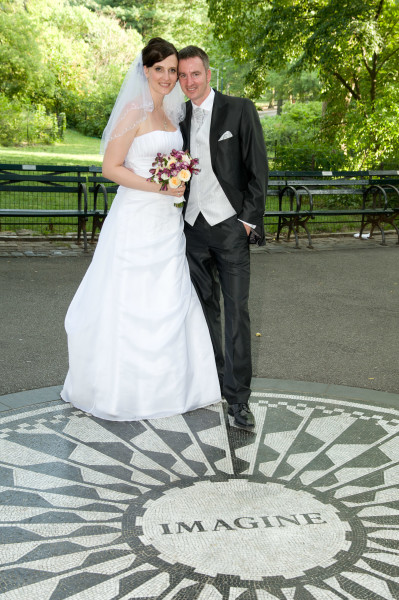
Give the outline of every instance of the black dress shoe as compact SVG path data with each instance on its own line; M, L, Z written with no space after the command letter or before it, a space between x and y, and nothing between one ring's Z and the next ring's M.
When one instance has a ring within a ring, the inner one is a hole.
M253 415L247 403L239 403L237 404L233 404L228 407L228 414L234 417L234 425L241 428L246 429L253 429L255 426L255 420Z

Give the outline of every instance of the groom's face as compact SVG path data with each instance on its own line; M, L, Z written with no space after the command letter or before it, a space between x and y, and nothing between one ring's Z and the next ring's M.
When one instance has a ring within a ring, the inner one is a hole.
M178 66L179 79L181 87L186 96L196 105L200 105L210 93L210 88L211 72L209 69L207 72L202 61L198 56L193 58L181 59Z

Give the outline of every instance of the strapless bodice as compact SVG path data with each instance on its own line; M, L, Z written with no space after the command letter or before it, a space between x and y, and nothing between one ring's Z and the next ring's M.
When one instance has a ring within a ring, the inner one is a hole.
M150 175L149 171L152 167L152 165L158 152L165 154L169 154L173 149L182 150L183 140L180 130L172 131L174 132L157 130L135 137L125 159L124 163L126 167L132 170L138 175L148 178Z

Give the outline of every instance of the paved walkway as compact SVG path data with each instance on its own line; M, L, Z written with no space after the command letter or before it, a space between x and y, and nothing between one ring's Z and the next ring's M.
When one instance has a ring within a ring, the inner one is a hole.
M66 236L48 236L32 235L30 230L20 230L20 233L8 232L0 232L0 257L6 258L10 257L15 258L25 256L51 257L64 256L77 256L83 252L83 243L77 243L76 234L70 234ZM355 239L353 233L341 234L332 234L312 235L316 251L339 248L356 249L360 246L367 247L377 247L381 245L381 238L377 233L373 239ZM292 252L298 252L293 240L277 242L272 236L267 235L267 246L251 248L255 252L267 253ZM396 245L397 236L393 233L387 233L387 242L389 246ZM307 239L301 238L301 250L312 251L306 247ZM95 246L89 244L87 254L92 256Z
M26 233L16 234L9 232L6 234L0 232L0 257L5 258L31 257L35 256L40 257L77 256L83 252L83 243L78 244L75 236L54 236L50 238L46 236L37 236L29 235L29 229ZM92 255L94 247L89 244L87 254Z
M396 352L399 316L399 250L394 236L389 236L386 248L379 245L379 239L365 240L335 236L314 239L315 250L306 249L305 240L301 249L296 251L293 242L268 242L265 247L253 249L251 265L252 273L250 303L254 376L264 378L323 383L398 393L399 383ZM13 240L18 249L3 244L4 257L0 259L0 293L1 297L0 328L2 334L0 358L0 395L29 389L58 385L63 381L67 368L67 348L63 323L66 310L91 259L91 255L76 247L73 241L37 242ZM30 244L28 252L35 252L33 256L12 256L11 252L22 252L26 244Z
M2 306L2 334L0 410L0 528L1 540L0 595L2 600L27 600L36 595L41 600L112 600L142 598L189 600L307 600L398 599L399 406L397 357L398 257L393 237L383 249L373 241L331 238L316 241L314 250L293 250L293 244L273 244L253 251L251 308L255 375L251 403L258 423L254 432L241 431L230 423L224 403L175 417L141 422L115 423L93 418L58 399L66 363L62 316L91 257L71 245L55 247L51 241L21 252L21 240L14 249L4 246L0 267Z

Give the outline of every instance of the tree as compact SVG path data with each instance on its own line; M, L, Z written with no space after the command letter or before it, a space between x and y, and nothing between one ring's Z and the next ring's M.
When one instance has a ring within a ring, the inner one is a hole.
M289 103L284 104L281 115L267 116L261 120L266 144L270 157L274 154L273 163L273 169L291 170L338 169L343 167L345 158L343 152L334 148L329 144L321 143L317 136L322 116L322 103L318 101L304 103L296 102L295 104Z
M281 65L289 65L292 73L317 68L325 102L325 115L321 126L324 139L337 140L347 153L348 163L358 167L376 166L385 160L386 124L376 116L380 114L398 129L396 84L399 70L399 6L397 0L289 0L209 0L210 14L218 37L229 42L232 56L242 60L252 59L255 63L248 79L254 93L259 93L264 88L265 80L270 69L280 70ZM399 147L395 141L388 154L399 156Z
M175 0L164 0L160 2L156 0L111 0L70 0L73 5L83 6L95 12L110 16L117 19L122 27L134 29L140 33L145 43L155 36L163 37L176 45L178 49L184 46L191 44L207 47L212 41L212 32L213 28L209 20L207 0L185 0L183 10L177 10Z
M40 26L38 22L32 20L28 14L15 4L5 2L0 11L0 92L9 98L28 98L41 92L40 90L50 85L51 78L44 68L43 57L35 32L40 31Z
M6 3L0 15L0 92L12 99L22 98L34 107L44 106L48 113L66 114L68 124L89 135L100 135L105 126L124 76L142 45L142 38L136 30L123 28L115 18L94 13L83 6L73 6L66 0L17 0L12 3Z
M265 77L265 91L263 94L269 103L270 107L274 106L275 101L277 104L277 113L281 114L282 105L284 101L289 99L293 102L297 100L304 102L318 100L321 92L320 85L316 71L311 72L305 71L298 73L292 73L288 68L277 71L270 70Z

